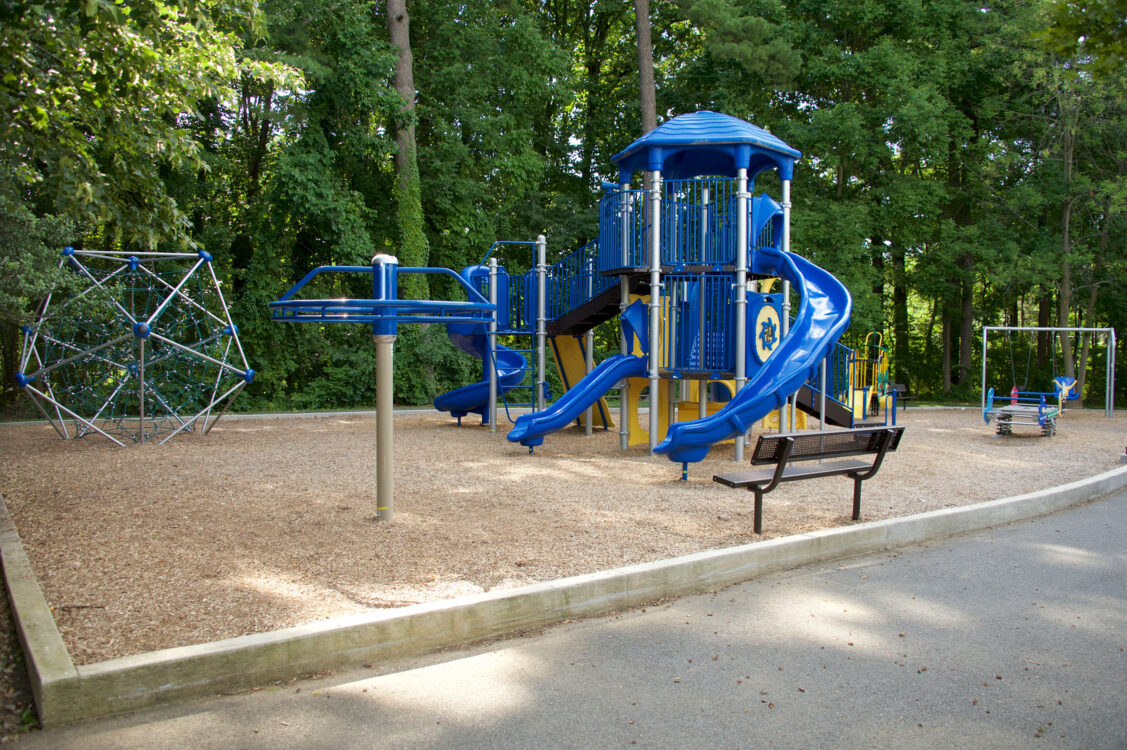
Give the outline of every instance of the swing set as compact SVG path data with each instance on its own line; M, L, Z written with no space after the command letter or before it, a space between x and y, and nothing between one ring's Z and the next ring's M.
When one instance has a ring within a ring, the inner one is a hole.
M982 413L985 422L997 421L997 435L1010 435L1014 425L1027 425L1040 427L1043 436L1053 436L1056 431L1056 422L1067 401L1074 401L1080 398L1075 378L1058 374L1055 345L1057 336L1078 333L1102 334L1107 337L1107 366L1105 396L1105 416L1111 418L1114 413L1115 362L1116 340L1114 328L1068 327L1036 327L984 326L983 331L982 381ZM1014 355L1012 334L1019 333L1051 332L1053 374L1051 391L1029 390L1029 377L1032 360L1033 345L1029 346L1024 377L1019 388ZM997 396L993 387L987 388L987 347L991 331L1005 332L1009 351L1012 386L1010 394ZM1055 405L1050 403L1050 398L1056 401Z

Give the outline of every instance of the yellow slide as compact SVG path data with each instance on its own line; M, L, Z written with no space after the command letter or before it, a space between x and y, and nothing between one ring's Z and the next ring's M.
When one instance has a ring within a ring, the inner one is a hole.
M582 338L571 335L561 335L548 338L550 345L565 390L569 390L585 376L586 370L584 344ZM610 413L610 408L605 399L601 397L592 409L592 427L597 428L610 428L614 426ZM580 418L577 422L581 427L584 422Z

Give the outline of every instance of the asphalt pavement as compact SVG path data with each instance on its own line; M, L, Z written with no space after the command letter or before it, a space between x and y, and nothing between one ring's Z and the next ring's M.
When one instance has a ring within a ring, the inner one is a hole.
M96 750L100 748L488 748L1127 748L1127 492L1039 519L864 557L803 568L700 595L421 658L25 735L18 743L27 748Z

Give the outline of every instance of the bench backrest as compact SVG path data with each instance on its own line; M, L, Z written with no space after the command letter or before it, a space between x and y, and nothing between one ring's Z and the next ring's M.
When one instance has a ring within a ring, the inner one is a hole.
M769 435L760 435L751 458L751 465L775 464L781 459L784 446L790 438L794 441L789 457L789 461L874 454L880 452L882 437L885 433L891 433L886 451L893 451L897 448L904 430L903 426L884 426L828 431Z

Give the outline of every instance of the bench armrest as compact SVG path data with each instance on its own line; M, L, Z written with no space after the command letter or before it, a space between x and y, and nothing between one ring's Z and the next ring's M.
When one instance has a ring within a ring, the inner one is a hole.
M871 467L866 471L847 475L858 480L867 480L876 474L881 465L895 434L892 430L886 430L878 437L878 451Z

